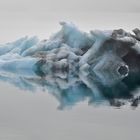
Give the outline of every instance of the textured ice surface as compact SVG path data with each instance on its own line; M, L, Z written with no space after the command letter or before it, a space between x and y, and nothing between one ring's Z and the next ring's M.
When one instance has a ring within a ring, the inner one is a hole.
M22 89L26 90L35 91L39 87L47 90L51 94L55 96L60 102L59 108L61 109L67 106L76 104L78 102L83 100L88 99L89 104L100 104L104 103L119 107L125 104L130 104L133 106L138 106L140 98L136 91L140 84L140 37L140 30L136 28L132 33L127 32L122 29L106 31L93 30L88 33L84 32L80 30L72 23L61 22L62 29L54 34L48 39L40 41L36 37L28 38L30 37L25 37L13 42L2 45L0 45L0 80L8 82Z

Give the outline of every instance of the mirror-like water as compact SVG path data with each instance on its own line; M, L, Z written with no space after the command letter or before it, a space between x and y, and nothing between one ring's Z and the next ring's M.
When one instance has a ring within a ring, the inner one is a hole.
M111 140L112 139L116 139L126 140L130 139L139 140L139 131L140 127L139 122L139 116L140 112L139 107L134 110L129 106L125 106L120 109L115 108L104 105L98 106L94 104L88 105L88 101L83 99L74 106L72 108L68 106L62 110L56 108L61 104L50 93L42 91L35 92L30 92L18 89L5 83L0 84L1 89L0 96L0 138L6 140L16 140L20 139L22 140L29 139L27 140L50 139L69 139L67 140L76 139L83 140L87 138L91 139L104 140L104 138ZM75 98L78 99L78 96ZM70 104L70 98L69 101Z

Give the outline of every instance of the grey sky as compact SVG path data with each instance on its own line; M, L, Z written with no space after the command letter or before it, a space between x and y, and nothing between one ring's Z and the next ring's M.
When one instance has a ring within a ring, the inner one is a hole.
M139 0L10 0L12 1L6 0L0 0L0 12L90 12L88 11L97 12L140 12L140 4Z

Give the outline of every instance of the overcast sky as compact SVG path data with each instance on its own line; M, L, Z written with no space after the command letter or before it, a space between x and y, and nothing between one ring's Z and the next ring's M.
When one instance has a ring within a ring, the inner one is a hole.
M0 0L0 12L43 12L70 12L74 11L81 12L86 12L90 11L97 12L140 12L140 4L139 0Z

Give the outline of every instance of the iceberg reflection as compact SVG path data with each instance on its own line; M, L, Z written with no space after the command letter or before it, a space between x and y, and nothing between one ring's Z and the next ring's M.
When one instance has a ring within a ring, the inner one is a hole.
M68 106L72 106L81 101L88 100L88 104L104 104L119 107L129 103L132 106L137 107L140 101L139 94L135 91L139 88L140 82L140 30L138 29L133 30L134 34L129 33L121 29L117 30L107 31L103 31L95 30L88 33L83 32L79 30L76 26L70 23L61 22L62 28L60 31L55 34L48 40L39 41L36 37L30 38L26 37L18 40L14 42L5 44L0 46L0 81L8 82L24 90L35 91L39 88L45 89L59 100L60 104L59 108L62 109Z

